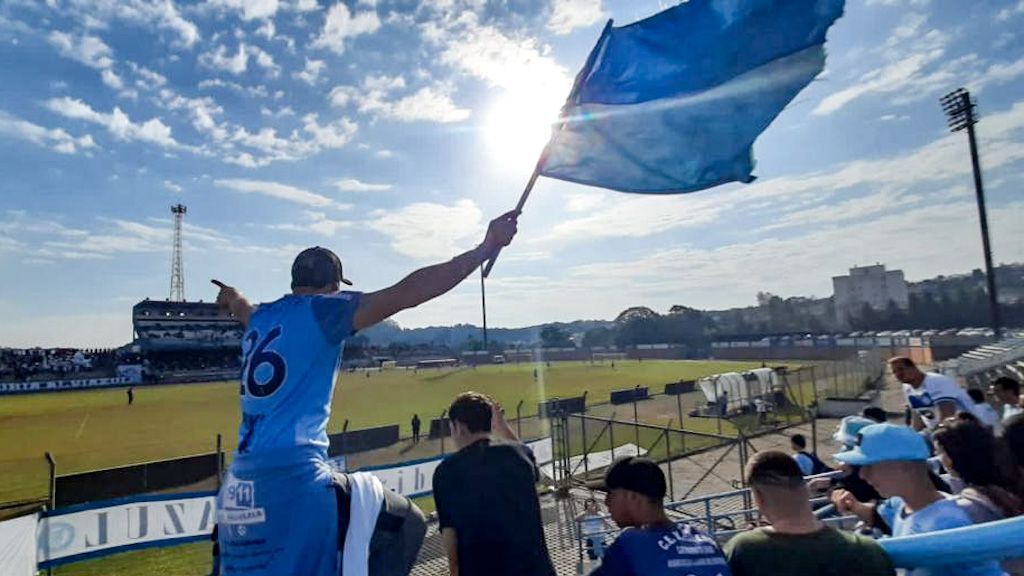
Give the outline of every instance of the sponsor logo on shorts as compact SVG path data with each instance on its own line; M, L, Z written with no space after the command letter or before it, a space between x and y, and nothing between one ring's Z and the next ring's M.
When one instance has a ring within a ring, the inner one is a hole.
M256 506L256 496L255 483L251 481L244 481L229 477L225 489L224 507L218 512L218 522L225 524L254 524L266 522L265 509Z

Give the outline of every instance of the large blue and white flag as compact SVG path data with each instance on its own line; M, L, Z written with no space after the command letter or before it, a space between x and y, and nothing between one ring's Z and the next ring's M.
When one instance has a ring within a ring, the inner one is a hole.
M540 175L633 193L689 193L731 181L752 182L752 143L794 97L824 68L826 31L842 14L845 0L691 0L638 22L616 29L610 20L581 72L563 111L561 129L556 129L541 161Z

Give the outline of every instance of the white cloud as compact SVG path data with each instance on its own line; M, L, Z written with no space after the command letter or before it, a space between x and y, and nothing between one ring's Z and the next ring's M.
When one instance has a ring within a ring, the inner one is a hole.
M684 247L655 251L630 260L594 263L571 268L566 284L577 283L599 292L626 282L638 289L629 295L650 305L671 303L670 298L680 299L701 307L724 307L751 300L756 292L765 290L783 294L829 293L828 277L856 264L884 262L891 268L903 269L909 278L921 278L956 270L969 270L978 266L980 250L976 221L962 216L975 212L973 199L954 203L927 204L911 211L896 211L859 222L855 227L826 227L801 236L730 244L714 248ZM1024 203L1017 202L991 211L993 230L1004 238L1020 237L1013 223L1024 220ZM1017 262L1024 257L1024 243L1004 241L1000 259ZM956 250L936 249L936 230L942 230L942 245ZM779 270L815 270L815 274L780 274Z
M388 158L392 158L394 155L393 151L386 149L379 149L375 154L376 157L384 159Z
M286 223L270 225L268 227L272 229L304 233L311 232L328 237L333 237L337 231L354 227L355 223L351 221L340 220L329 218L324 212L304 211L307 221L303 223Z
M80 152L88 153L88 151L97 147L90 134L75 138L61 128L49 129L24 120L0 110L0 136L6 136L16 138L30 142L39 146L48 147L54 151L65 154L74 154Z
M927 30L927 19L923 14L909 13L893 28L885 43L874 52L883 61L881 65L860 75L854 83L827 96L814 109L812 113L819 116L833 114L855 100L872 95L889 95L892 104L902 105L926 98L937 97L958 84L977 92L992 84L1002 84L1024 76L1024 57L1014 61L990 62L972 53L952 58L948 51L952 38L950 34L937 29Z
M1024 14L1024 0L1019 0L1015 6L1004 8L997 15L997 21L1006 21L1017 15Z
M240 43L236 54L232 55L229 54L227 48L223 45L218 46L214 51L201 54L199 58L200 64L209 68L228 72L235 75L243 73L247 68L249 53L244 43Z
M577 28L583 28L591 26L605 18L605 15L601 0L554 0L552 7L552 12L547 24L548 29L560 35L568 34Z
M163 180L163 186L168 190L175 193L179 193L183 192L183 187L169 180Z
M369 227L389 237L392 249L403 255L422 260L449 258L471 247L472 243L482 238L485 230L480 209L471 199L460 199L450 206L425 202L411 204L397 210L374 212L375 219L368 223Z
M251 46L249 49L257 65L271 73L271 75L275 77L279 75L280 69L276 64L270 54L255 46Z
M311 207L325 207L335 205L334 201L327 197L301 188L270 181L243 179L218 179L213 182L217 186L229 189L238 192L259 194Z
M390 104L383 115L402 121L429 121L443 123L457 122L468 118L471 112L467 109L458 107L451 99L450 95L437 87L429 86L420 89L413 94L402 98Z
M276 111L276 112L265 106L260 108L261 115L269 117L277 118L281 118L289 116L295 116L296 114L294 110L289 106L285 106Z
M494 27L471 24L457 30L457 34L447 34L443 37L449 41L442 51L441 58L442 62L486 81L493 86L520 91L534 89L556 91L561 95L567 93L572 81L566 70L551 57L543 54L537 40L528 37L516 39L508 36Z
M332 183L339 191L354 192L386 191L391 189L393 185L387 184L378 184L363 182L357 179L351 178L334 180Z
M122 90L124 87L124 81L115 73L109 69L104 69L101 73L101 78L104 84L113 89L118 90Z
M305 61L305 65L303 70L292 74L293 78L298 79L312 86L318 82L319 76L322 71L326 67L326 63L322 60L318 60L306 58Z
M224 141L228 136L228 129L224 124L216 121L215 117L223 113L223 109L210 97L196 98L189 98L181 96L169 89L165 88L159 91L160 104L167 109L172 110L187 111L191 118L193 127L196 131L211 137L217 142Z
M155 90L164 86L167 82L166 77L145 67L141 66L129 61L127 64L137 76L135 83L138 88L145 90Z
M317 0L291 0L290 4L285 7L290 10L298 12L306 12L318 10L320 9Z
M116 20L167 31L173 33L176 37L175 45L190 49L200 38L198 28L179 14L173 1L167 0L66 0L61 4L53 3L54 7L66 10L68 16L80 22L90 21L101 22Z
M274 38L276 31L275 25L272 19L266 19L263 23L255 32L256 35L262 37L267 40L271 40Z
M423 87L411 94L396 97L395 92L402 90L406 87L405 79L401 76L372 75L365 77L359 88L351 86L336 86L328 95L333 106L345 107L354 102L359 112L366 114L408 122L419 121L428 121L444 123L461 121L469 117L470 113L469 109L459 108L451 99L449 87L440 85Z
M902 94L904 98L915 98L928 96L935 90L940 89L953 80L949 62L945 61L946 50L952 39L949 35L936 29L925 31L926 17L912 13L905 16L899 25L893 28L880 53L885 60L884 64L861 75L855 83L824 98L813 110L814 115L830 115L853 101L871 94ZM957 62L956 66L962 66L963 62ZM943 65L934 70L936 64Z
M52 31L48 36L48 41L57 48L61 56L71 59L98 70L105 70L110 68L114 62L112 58L113 52L99 37L88 35L75 36L59 31Z
M225 88L254 97L261 98L267 98L269 93L266 87L262 85L250 86L244 86L236 82L224 80L220 78L204 79L197 84L200 89L221 88Z
M65 97L51 99L46 102L46 107L52 111L65 117L82 120L103 126L113 135L120 140L149 142L166 148L183 148L171 135L171 128L165 124L158 118L153 118L141 123L134 123L119 107L115 107L111 113L99 113L80 100Z
M345 39L375 32L380 28L380 21L375 10L359 12L353 15L344 3L338 2L329 9L321 32L311 45L314 48L327 49L337 54L344 53Z
M357 125L346 117L327 124L322 125L318 123L316 114L309 114L303 117L303 130L312 136L316 145L325 148L340 148L346 145L356 133Z
M212 5L236 11L240 13L240 17L244 20L263 19L268 19L273 17L279 9L279 4L278 0L210 0Z
M865 193L882 190L891 201L912 201L919 189L934 196L937 191L969 178L971 167L964 157L963 136L958 134L947 134L932 142L904 154L848 162L811 173L761 180L749 185L738 185L691 195L657 196L624 195L590 188L585 194L593 196L600 209L557 224L536 243L622 237L642 238L675 229L708 225L725 212L759 212L769 225L776 222L813 225L845 218L841 213L829 218L823 213L837 210L836 205L843 206L842 210L864 214L879 207L884 197L872 195L860 200L850 200L848 195L859 190ZM1009 109L986 115L986 130L981 131L981 147L987 151L982 157L984 170L989 171L1024 160L1024 148L1018 144L1024 136L1024 100ZM828 210L800 212L810 205L830 203ZM816 214L827 221L814 220ZM797 214L788 218L787 212ZM836 201L839 193L845 196Z

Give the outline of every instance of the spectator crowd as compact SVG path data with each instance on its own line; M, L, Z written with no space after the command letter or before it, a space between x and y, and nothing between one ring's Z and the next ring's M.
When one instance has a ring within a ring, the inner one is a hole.
M665 508L666 478L659 465L643 457L622 457L611 464L602 481L592 484L590 489L603 491L607 514L602 514L596 498L589 499L576 521L596 576L687 576L890 575L898 571L878 540L960 528L1024 515L1024 418L1018 381L1007 377L996 378L985 395L970 394L946 376L921 371L909 358L897 357L889 361L893 375L901 384L910 413L907 423L891 423L886 412L874 407L843 419L834 436L836 450L823 461L809 450L804 436L792 436L793 454L773 450L758 452L747 465L746 478L761 520L723 545ZM534 484L539 478L536 459L506 423L500 406L486 396L468 392L458 397L449 409L453 437L459 450L438 467L433 482L441 533L452 575L539 575L555 573L545 543ZM900 570L906 576L981 576L1024 575L1024 549L1018 558L972 560L968 554L943 564ZM834 528L828 517L844 517L848 530ZM611 522L623 530L610 542Z
M22 381L46 379L59 379L93 374L99 372L112 372L115 364L115 351L106 349L94 349L84 350L64 348L48 349L37 348L31 349L19 349L1 348L0 353L0 381Z

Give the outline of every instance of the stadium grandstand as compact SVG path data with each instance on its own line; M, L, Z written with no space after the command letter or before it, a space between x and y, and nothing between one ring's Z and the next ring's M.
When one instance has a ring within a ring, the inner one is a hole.
M115 351L110 349L90 349L82 350L70 348L35 349L0 349L0 381L30 381L72 378L87 378L107 375L113 372L116 356Z
M231 316L222 314L214 303L192 302L158 301L147 299L134 305L132 315L135 338L132 348L142 357L143 379L149 382L195 382L235 377L240 366L239 351L243 327Z

